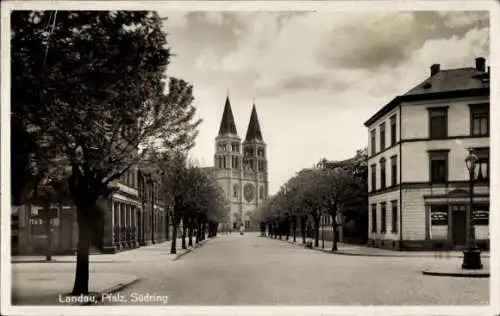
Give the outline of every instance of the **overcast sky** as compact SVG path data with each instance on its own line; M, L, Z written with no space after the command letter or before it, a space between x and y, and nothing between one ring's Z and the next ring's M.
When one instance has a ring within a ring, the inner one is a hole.
M249 120L254 96L264 140L268 147L269 194L274 194L284 182L302 168L310 167L324 157L330 160L339 160L352 157L357 149L367 146L368 133L363 123L380 108L397 95L405 92L426 78L431 64L440 63L442 68L469 67L474 66L474 57L485 57L489 62L489 15L482 12L384 12L374 13L322 12L159 12L169 18L165 23L169 43L175 56L171 60L167 75L179 77L193 83L198 116L204 119L192 155L203 166L213 166L214 139L217 135L227 91L228 90L239 136L244 139Z

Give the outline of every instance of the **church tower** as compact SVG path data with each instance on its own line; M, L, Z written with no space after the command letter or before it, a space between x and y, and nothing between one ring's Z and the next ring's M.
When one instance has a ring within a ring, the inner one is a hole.
M253 107L245 139L243 143L238 135L229 98L227 96L218 135L215 139L214 174L219 185L223 190L228 203L225 224L236 230L242 223L247 228L258 229L259 225L258 219L252 219L252 212L262 205L268 194L268 179L266 153L266 144L264 143L255 105Z
M242 212L241 205L241 172L242 168L241 149L241 139L238 135L230 103L229 96L227 96L222 117L218 135L215 139L215 145L214 166L215 176L219 184L223 190L226 198L230 202L227 208L227 224L237 228L241 222L241 216Z
M268 181L266 144L263 139L256 109L254 102L245 139L242 144L243 150L243 170L242 174L243 190L243 214L244 222L246 227L258 225L260 223L251 223L251 213L263 204L268 195Z

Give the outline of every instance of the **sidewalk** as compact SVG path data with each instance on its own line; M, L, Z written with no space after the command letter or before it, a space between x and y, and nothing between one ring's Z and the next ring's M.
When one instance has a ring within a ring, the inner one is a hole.
M92 295L79 297L69 297L68 292L72 289L75 275L74 266L67 263L76 262L76 256L54 256L51 261L45 261L45 257L39 256L16 256L11 258L12 265L12 305L84 305L91 304L100 299L101 295L119 291L139 280L139 276L134 275L137 271L126 267L133 267L137 262L140 267L149 262L155 262L174 261L206 243L208 238L198 244L183 250L180 238L176 244L177 254L170 254L171 242L165 242L120 252L115 254L99 254L90 256L89 291ZM125 265L99 265L95 266L94 263L125 263Z
M463 252L455 250L439 251L400 251L383 249L359 245L354 245L342 243L337 243L338 249L335 253L331 251L333 243L332 241L324 241L324 248L322 248L322 239L319 240L319 247L314 247L314 239L308 238L307 241L313 241L313 249L338 255L359 256L390 257L421 257L444 258L463 258ZM282 241L304 247L302 243L302 237L297 237L295 243L293 243L293 236L287 241L284 239L287 237L283 237ZM487 258L491 257L490 256L489 250L481 253L481 257ZM268 235L267 238L271 238Z
M68 302L68 292L72 289L75 275L67 272L63 273L59 272L47 273L33 271L29 273L13 273L12 278L12 305L84 305L83 297L78 301ZM114 293L138 281L138 277L131 275L116 273L90 273L89 280L89 291L96 294L88 296L91 301L100 298L100 293Z
M151 256L157 256L163 258L161 259L168 258L175 260L193 249L182 249L182 239L178 238L176 244L176 254L170 254L172 241L167 241L157 244L150 245L132 249L129 249L112 254L91 254L89 259L91 263L111 263L118 262L147 261L151 260ZM40 255L34 256L27 255L25 256L11 256L11 263L15 264L22 263L61 263L76 262L76 255L68 255L52 256L52 261L46 261L45 256ZM186 238L186 244L189 242Z

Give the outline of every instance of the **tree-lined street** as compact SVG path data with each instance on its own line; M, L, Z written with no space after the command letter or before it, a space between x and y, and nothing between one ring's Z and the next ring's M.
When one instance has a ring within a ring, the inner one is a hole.
M170 30L180 31L167 23L169 14L154 11L13 11L11 15L11 120L12 305L34 305L68 304L61 297L73 300L108 294L116 298L97 301L98 305L484 305L489 303L490 278L430 276L422 274L427 269L459 269L462 259L459 244L455 248L441 248L443 256L436 256L438 248L412 248L421 251L408 252L402 241L426 246L430 239L439 244L458 233L452 229L453 217L446 222L441 219L453 209L434 213L434 219L426 201L404 199L396 190L404 190L401 150L398 153L395 146L401 144L401 111L390 120L391 144L394 155L369 164L377 155L389 155L385 122L371 132L370 145L358 143L334 153L327 151L334 143L349 140L350 135L280 149L281 157L265 144L256 112L255 99L247 135L241 143L229 102L229 90L219 135L215 138L215 155L211 144L209 154L215 162L203 167L193 149L203 143L201 123L208 118L208 127L215 129L213 112L198 111L206 95L221 95L206 82L191 73L192 78L170 66L189 54L170 42ZM316 121L272 134L273 146L296 133L306 138L335 133L316 130L305 136ZM294 164L288 161L315 148L326 152L319 162L307 168L308 157ZM206 58L193 59L188 68L203 73L199 68L225 68ZM306 78L309 84L277 81L282 86L321 91L320 83ZM447 159L430 160L430 170L447 170ZM239 83L238 75L255 71L235 72L220 77ZM483 259L485 277L489 277L489 253ZM283 111L263 122L280 122ZM196 14L186 17L187 26L196 24ZM248 89L265 99L267 90ZM375 153L376 135L384 145ZM375 248L377 241L395 251ZM369 93L357 86L355 96ZM251 59L257 70L261 57ZM473 209L472 179L469 211ZM391 199L372 199L385 193ZM398 141L396 141L396 118L399 120ZM193 47L201 36L189 40ZM189 52L209 51L190 47ZM351 106L345 102L321 102ZM437 169L432 167L432 161L440 161ZM451 149L438 149L443 155ZM429 173L421 166L421 174Z
M396 305L441 304L448 305L487 304L489 299L489 279L435 277L422 275L421 270L430 266L458 265L461 259L457 258L375 257L335 255L305 248L278 240L260 237L255 233L248 233L243 236L236 234L214 238L194 252L172 263L152 262L147 266L135 266L128 264L128 270L140 275L142 280L118 293L130 298L133 294L168 295L168 305L274 305L278 304L369 305ZM111 268L107 265L103 270Z

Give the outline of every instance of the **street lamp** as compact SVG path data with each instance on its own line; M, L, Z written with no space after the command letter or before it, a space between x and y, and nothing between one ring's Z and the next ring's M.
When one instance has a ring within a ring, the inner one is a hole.
M469 172L469 191L470 195L469 206L467 209L467 244L466 248L463 252L464 254L462 266L462 269L482 269L481 257L479 248L475 245L475 238L473 216L473 187L474 175L477 162L478 158L473 149L469 148L469 153L465 160L467 168Z

